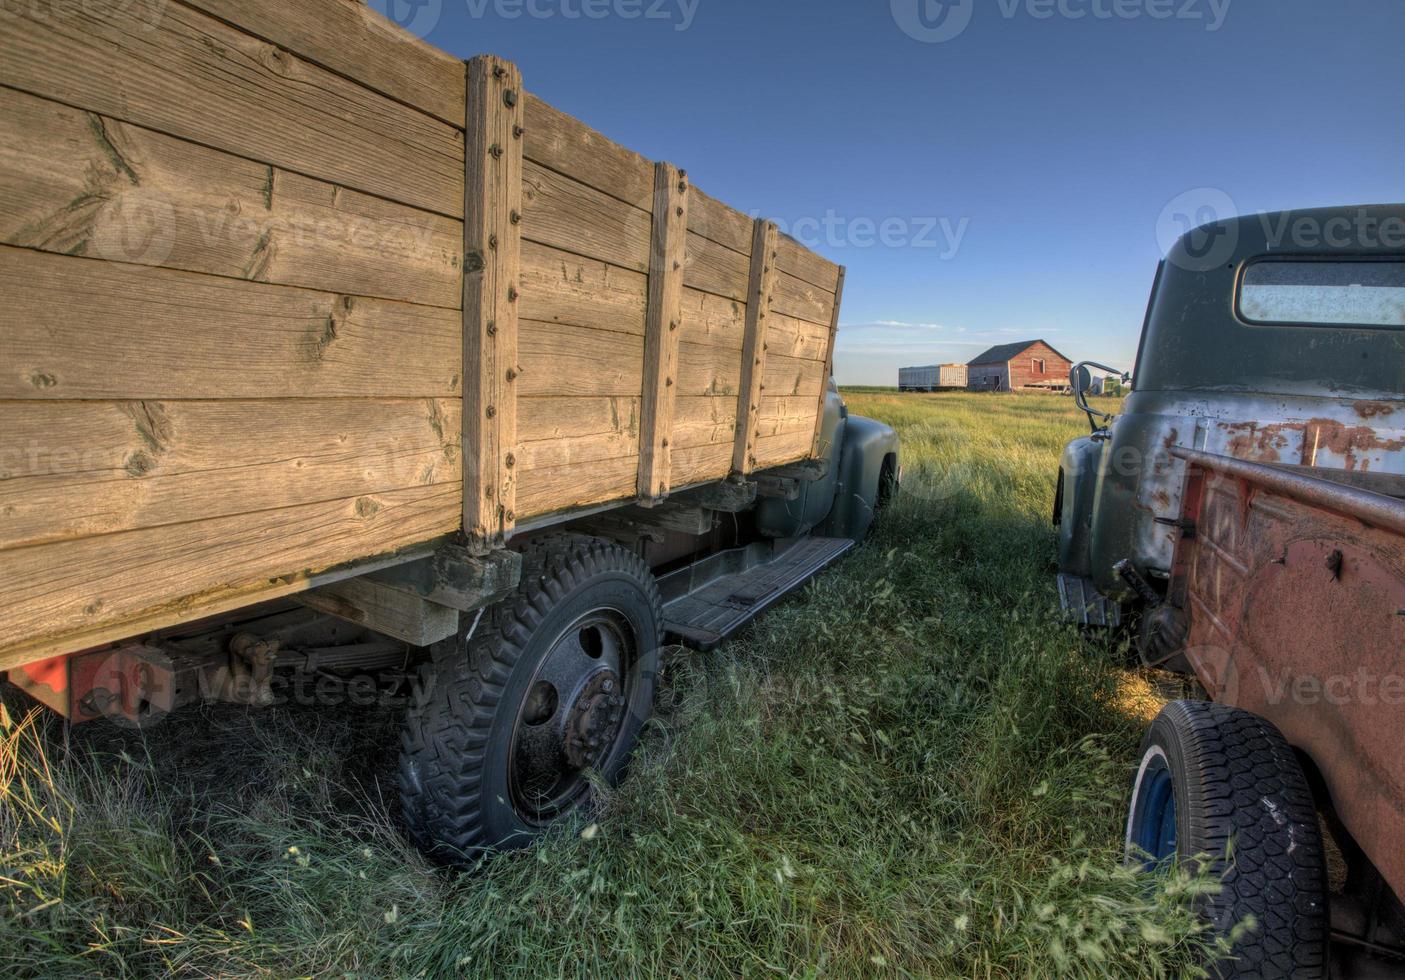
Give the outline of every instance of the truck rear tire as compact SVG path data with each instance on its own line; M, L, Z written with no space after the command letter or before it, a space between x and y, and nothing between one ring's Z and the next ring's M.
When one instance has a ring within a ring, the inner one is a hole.
M1266 720L1243 710L1210 702L1176 701L1166 706L1147 733L1133 787L1126 832L1126 861L1152 869L1174 858L1186 862L1207 854L1210 874L1224 883L1221 893L1203 898L1202 913L1223 936L1252 915L1256 925L1233 946L1233 960L1218 964L1215 975L1232 978L1325 978L1328 974L1327 888L1324 850L1312 794L1297 757L1278 729Z
M451 864L469 865L485 852L526 845L550 823L590 802L592 778L615 782L651 712L663 633L660 595L649 568L629 550L593 538L561 534L534 541L524 550L522 581L515 595L476 616L467 613L459 636L435 646L405 720L399 774L405 824L412 839L427 855Z

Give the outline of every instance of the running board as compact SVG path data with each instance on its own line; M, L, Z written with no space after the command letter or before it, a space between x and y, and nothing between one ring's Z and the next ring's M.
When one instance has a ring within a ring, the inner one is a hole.
M808 537L783 541L761 541L748 546L719 553L659 578L659 585L664 598L665 630L672 640L707 653L737 633L753 619L855 547L852 539Z
M1090 580L1062 572L1057 578L1060 601L1066 620L1085 626L1111 627L1115 628L1121 625L1121 606L1098 592Z

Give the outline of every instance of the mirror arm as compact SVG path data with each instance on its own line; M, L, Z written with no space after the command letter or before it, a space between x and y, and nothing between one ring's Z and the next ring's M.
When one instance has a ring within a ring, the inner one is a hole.
M1074 393L1075 402L1078 408L1087 414L1092 429L1095 433L1099 431L1099 427L1095 417L1100 419L1105 423L1110 423L1116 416L1093 408L1087 404L1086 394L1079 383L1079 373L1082 368L1094 368L1124 378L1126 374L1114 368L1093 361L1084 361L1074 365L1070 372L1070 386Z

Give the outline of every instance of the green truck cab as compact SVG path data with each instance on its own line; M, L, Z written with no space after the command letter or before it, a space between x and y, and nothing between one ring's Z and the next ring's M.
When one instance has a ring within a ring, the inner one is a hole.
M1220 220L1185 234L1158 268L1141 338L1131 393L1115 418L1092 409L1083 397L1089 364L1073 370L1075 396L1092 421L1092 434L1069 443L1061 459L1054 519L1059 531L1059 589L1066 613L1082 623L1115 626L1165 593L1178 534L1185 463L1172 450L1191 449L1290 468L1371 489L1396 488L1405 483L1405 205L1387 205L1283 212Z

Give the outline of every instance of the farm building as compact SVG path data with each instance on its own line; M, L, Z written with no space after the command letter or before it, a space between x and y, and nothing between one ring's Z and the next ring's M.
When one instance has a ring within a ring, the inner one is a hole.
M899 391L931 391L944 388L966 388L968 383L967 368L965 364L946 364L899 368Z
M1062 389L1067 387L1072 364L1070 360L1041 339L991 347L968 364L969 387L975 390L1004 391Z

